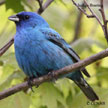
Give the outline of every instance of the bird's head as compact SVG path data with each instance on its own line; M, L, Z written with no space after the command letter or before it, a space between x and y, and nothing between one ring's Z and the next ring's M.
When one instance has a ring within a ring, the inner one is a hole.
M37 13L31 12L21 12L17 14L9 17L8 19L15 22L15 23L18 29L19 28L33 28L38 27L36 28L41 27L49 27L48 23L39 15Z

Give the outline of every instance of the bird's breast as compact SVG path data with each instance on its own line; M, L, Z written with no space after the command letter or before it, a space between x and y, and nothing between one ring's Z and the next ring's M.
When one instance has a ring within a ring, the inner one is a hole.
M61 68L70 64L73 64L73 62L70 56L61 48L55 44L47 40L43 39L37 40L36 38L35 40L28 38L17 36L15 39L15 50L16 58L20 67L21 67L23 71L29 75L31 75L28 73L36 73L34 74L38 73L40 75L44 75L48 73L50 69L51 70L56 70Z

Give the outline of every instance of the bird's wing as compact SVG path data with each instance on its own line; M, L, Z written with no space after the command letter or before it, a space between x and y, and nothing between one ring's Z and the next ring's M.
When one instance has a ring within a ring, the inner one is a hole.
M41 33L43 33L49 41L50 41L62 48L65 52L71 56L72 60L74 60L74 62L76 62L80 61L80 58L77 54L71 47L70 45L66 43L66 42L55 30L48 28L43 28L45 29L40 29ZM82 68L81 70L87 77L91 77L90 76L86 69L84 68Z

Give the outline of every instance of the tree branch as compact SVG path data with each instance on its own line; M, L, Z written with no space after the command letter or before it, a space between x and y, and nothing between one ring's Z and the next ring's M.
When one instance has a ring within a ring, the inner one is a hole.
M14 42L14 36L11 40L0 49L0 56L2 56L10 47ZM38 14L42 14L45 10L54 0L47 0L44 5L38 9L37 12ZM41 10L40 8L41 8L43 9ZM39 1L41 0L37 0ZM41 1L41 3L42 3L42 2Z
M70 73L78 69L80 69L96 61L108 56L108 47L107 49L96 54L83 60L76 63L72 65L70 65L56 71L53 71L51 76L51 74L43 76L44 77L35 78L32 83L32 86L37 85L39 85L44 82L51 81L52 77L53 74L53 78L57 78L62 75ZM21 91L29 88L27 81L25 82L24 82L21 84L19 84L13 87L8 89L1 92L0 93L0 99L3 99L9 96L11 96L11 95Z
M55 0L47 0L43 6L42 5L42 10L40 7L37 11L37 13L40 14L44 11L45 11L45 9Z
M0 49L0 56L2 56L9 48L14 42L14 36L9 42Z
M82 12L78 12L80 13L78 14L76 23L75 28L74 38L73 39L69 44L71 44L78 39L80 33L81 25L81 21L83 17L83 13Z
M99 18L98 17L93 11L90 7L86 0L84 0L84 2L93 16L95 17L93 18L97 18L96 19L99 23L101 26L102 28L102 24Z
M43 0L37 0L39 4L40 8L38 10L39 12L38 13L43 11L43 5L42 7Z
M72 0L73 4L83 13L89 18L91 18L96 17L94 15L90 15L83 9L73 0Z
M74 36L73 40L68 44L71 44L79 38L81 27L81 23L83 16L83 12L81 11L79 11L76 22L75 27L75 31L74 29L75 32L73 38ZM80 5L84 6L84 2ZM81 8L84 9L86 9L86 7ZM74 1L75 5L78 5L75 3Z
M2 1L1 0L0 5L2 5L6 2L4 1L6 0Z
M107 25L107 21L105 15L104 9L103 0L100 0L101 8L99 10L101 13L103 20L104 26L103 24L103 29L105 37L107 40L108 43L108 36Z
M90 7L86 0L84 0L84 2L91 14L90 16L84 9L80 8L80 6L76 4L77 3L73 0L72 0L73 4L83 13L89 18L95 18L98 22L102 28L103 31L106 39L108 43L108 37L107 24L108 20L106 20L105 15L104 9L103 0L100 0L101 2L100 1L101 9L99 9L101 13L103 19L104 25L102 23L99 18Z

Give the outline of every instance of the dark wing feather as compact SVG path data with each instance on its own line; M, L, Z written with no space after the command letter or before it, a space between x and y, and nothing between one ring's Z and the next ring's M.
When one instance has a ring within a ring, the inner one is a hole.
M51 29L49 31L47 30L43 30L45 31L41 30L41 32L47 36L48 40L52 42L62 48L65 52L71 56L72 60L74 60L74 62L76 62L80 61L80 58L76 52L71 48L69 44L67 44L65 40L62 38L61 37L58 33ZM85 68L81 68L81 70L87 77L91 77L90 76L86 69Z

